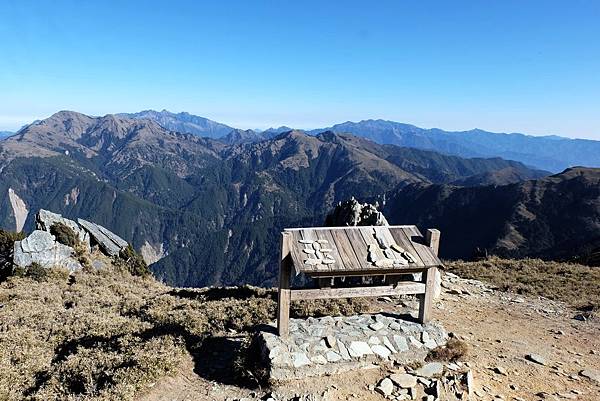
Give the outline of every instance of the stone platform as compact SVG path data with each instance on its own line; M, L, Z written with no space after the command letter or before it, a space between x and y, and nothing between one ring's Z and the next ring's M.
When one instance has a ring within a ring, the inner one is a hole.
M367 314L347 317L327 317L290 320L290 335L285 340L277 335L274 324L267 330L261 331L257 338L262 354L262 358L269 370L270 379L276 381L295 379L339 373L350 370L365 369L393 362L406 363L424 360L430 350L447 342L447 334L443 327L435 323L421 324L404 319L400 316L389 314Z

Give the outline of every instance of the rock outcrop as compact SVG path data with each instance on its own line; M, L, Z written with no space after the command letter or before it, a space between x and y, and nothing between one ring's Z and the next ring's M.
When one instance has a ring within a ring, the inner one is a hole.
M58 242L56 238L51 232L52 226L60 223L70 228L77 236L80 243L85 245L88 250L97 247L105 254L112 257L118 256L121 250L129 245L120 237L104 227L79 218L77 222L65 218L58 214L41 209L36 216L36 230L23 240L15 242L14 247L13 261L16 266L27 267L34 263L46 267L61 266L73 271L83 267L76 257L74 248Z
M82 265L74 258L74 250L70 247L57 242L55 236L46 231L40 230L35 230L24 240L15 242L13 260L14 264L20 267L27 267L35 263L39 264L43 267L65 267L72 271L81 269Z
M84 230L88 232L93 241L107 254L110 256L118 256L122 249L128 246L128 243L120 237L104 227L99 225L82 219L77 219L78 223Z
M377 210L378 204L374 205L367 203L361 204L353 197L345 202L339 202L333 212L327 216L325 225L334 227L337 226L378 226L389 225L384 215Z

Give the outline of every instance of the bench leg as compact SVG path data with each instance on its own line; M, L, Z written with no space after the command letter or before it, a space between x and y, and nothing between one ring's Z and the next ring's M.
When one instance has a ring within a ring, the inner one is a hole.
M279 271L278 305L277 320L277 329L279 336L286 338L289 334L289 316L291 297L290 283L291 269L288 256L289 252L287 237L289 234L284 232L282 235L282 250Z
M425 284L425 294L419 294L419 315L418 319L420 323L425 324L430 320L433 301L435 280L436 272L437 268L433 267L424 270L422 280Z

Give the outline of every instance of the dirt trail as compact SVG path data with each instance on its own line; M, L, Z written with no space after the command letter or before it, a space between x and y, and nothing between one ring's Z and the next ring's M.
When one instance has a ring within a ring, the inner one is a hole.
M435 303L433 317L442 323L449 332L455 333L469 344L470 350L465 361L475 375L475 391L472 400L552 400L573 399L585 401L600 401L600 384L580 375L583 369L600 371L600 320L580 321L572 318L578 313L562 303L542 298L530 298L492 290L478 281L461 279L445 275L443 296ZM372 387L388 372L384 369L374 369L321 378L291 382L268 390L262 389L251 390L207 380L193 372L191 357L175 377L166 378L155 384L139 401L190 401L251 399L260 399L271 392L276 400L288 400L297 395L314 395L313 400L384 400L382 396L372 391ZM373 310L401 312L415 307L414 301L388 300L373 301ZM526 359L529 354L539 354L545 361L545 366ZM499 374L494 370L498 367L507 374Z

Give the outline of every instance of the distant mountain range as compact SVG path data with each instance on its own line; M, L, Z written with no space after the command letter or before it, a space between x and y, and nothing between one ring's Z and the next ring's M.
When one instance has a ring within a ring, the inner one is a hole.
M0 142L0 227L14 230L19 219L23 219L25 229L33 228L33 213L42 207L72 218L79 217L98 222L128 240L151 262L155 274L169 283L188 286L248 283L270 285L274 283L280 230L287 226L321 225L327 212L338 202L350 198L387 200L386 205L396 202L399 210L415 206L401 202L403 188L426 188L432 184L454 189L458 185L499 185L547 176L547 172L530 168L519 162L495 158L463 158L425 150L379 144L358 136L328 132L312 135L294 129L256 142L252 131L228 131L229 142L168 130L152 119L134 119L119 115L92 117L73 112L64 111L23 128L17 135ZM423 204L418 207L435 209L435 204Z
M9 136L14 134L13 132L7 131L0 131L0 140L1 140Z
M600 141L564 138L557 136L533 136L516 133L509 134L488 132L478 129L468 131L452 132L436 129L424 129L408 124L382 120L364 120L359 122L346 122L326 128L321 128L308 131L312 136L327 130L338 133L349 133L366 138L381 144L388 144L435 151L441 153L463 157L501 157L506 159L519 161L533 167L554 172L558 172L573 166L600 167ZM263 131L245 130L243 135L233 134L233 137L225 138L235 129L226 125L186 113L171 113L165 110L158 112L150 110L132 114L121 114L128 117L152 119L169 130L190 133L215 139L223 139L231 145L239 138L237 143L269 139L278 134L293 129L284 126Z
M357 123L349 122L338 124L328 128L310 131L316 133L324 130L349 133L367 138L376 142L432 150L443 153L467 157L501 157L507 159L520 161L525 164L546 170L557 172L572 166L600 167L600 141L566 138L555 136L533 136L516 133L509 134L488 132L478 129L459 132L450 132L439 129L424 129L412 125L382 120L365 120Z
M136 113L124 113L118 114L119 116L137 119L150 119L155 121L168 130L184 133L189 133L203 137L216 138L220 138L229 134L234 128L228 126L211 120L184 112L178 113L172 113L166 110L159 111L150 110L146 110Z

